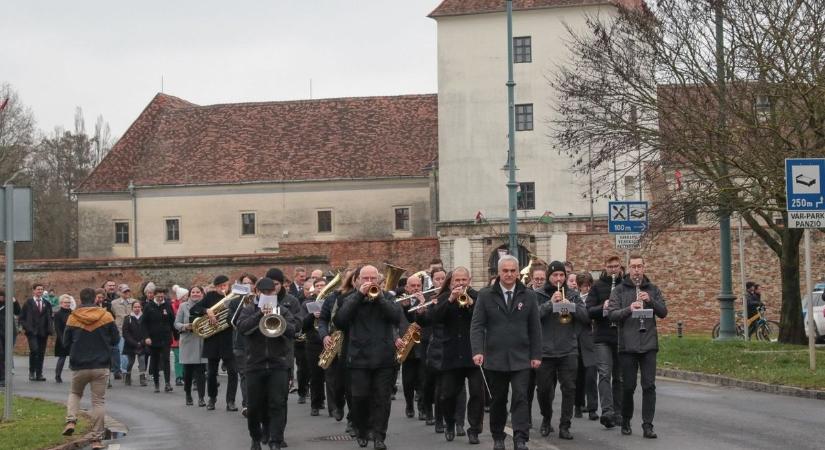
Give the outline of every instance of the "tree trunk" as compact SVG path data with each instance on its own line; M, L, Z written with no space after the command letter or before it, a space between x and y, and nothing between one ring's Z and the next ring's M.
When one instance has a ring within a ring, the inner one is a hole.
M781 329L779 341L783 343L796 344L805 344L807 341L804 330L804 326L802 317L800 271L800 241L803 234L802 230L785 228L782 241L782 254L780 260L781 268L782 298L781 317L780 321Z

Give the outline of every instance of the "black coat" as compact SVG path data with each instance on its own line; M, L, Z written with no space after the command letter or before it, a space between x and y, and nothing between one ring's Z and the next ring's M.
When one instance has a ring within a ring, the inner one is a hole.
M30 297L25 303L21 309L20 322L26 334L31 335L44 337L52 334L53 327L52 318L52 305L44 298L41 299L42 307L42 311L38 310L35 300Z
M63 337L68 319L73 310L61 308L54 314L55 340L54 355L57 357L62 357L69 356L70 352L70 345L62 339Z
M636 288L630 277L626 276L622 281L613 291L610 298L609 313L609 318L618 324L619 328L618 352L643 353L650 351L658 351L658 338L656 322L656 317L665 318L668 312L664 299L660 290L645 276L640 284L640 290L648 293L651 299L650 303L644 303L644 308L653 309L654 317L650 319L645 319L646 333L639 333L640 319L632 317L631 304L636 301Z
M612 290L613 280L604 271L599 278L593 285L586 299L586 304L590 317L593 321L593 342L598 343L617 344L617 327L610 327L611 321L604 314L603 303L609 299ZM615 284L621 283L621 278L616 277Z
M151 339L150 347L168 347L172 344L175 315L171 303L167 301L158 306L154 301L147 302L141 319L141 323L145 337Z
M541 349L542 339L538 307L535 293L519 281L515 284L513 299L509 306L505 305L504 294L497 279L494 285L482 289L475 304L471 327L471 341L473 354L484 354L484 368L496 371L519 371L531 368L531 360L541 360L542 353Z
M6 332L5 327L5 308L7 303L2 303L0 306L0 339L5 339ZM21 307L17 302L13 302L13 315L15 318L21 314ZM16 334L16 331L13 331L10 335Z
M457 302L449 302L450 291L443 292L438 298L438 303L428 314L428 319L434 327L438 326L439 340L438 348L433 352L428 352L428 362L430 354L435 357L440 355L440 359L437 363L439 370L447 370L470 367L474 367L470 336L471 323L476 300L478 296L478 292L472 289L468 289L467 294L473 299L474 303L468 307L461 308ZM436 342L434 337L432 342Z
M125 317L122 326L122 333L124 340L123 355L140 355L145 353L146 351L145 341L146 337L140 320L131 315Z
M267 338L259 331L259 324L263 314L256 304L251 304L243 307L237 320L239 332L246 337L246 372L275 369L289 370L292 366L292 349L295 332L300 325L300 320L287 308L281 306L280 314L286 322L285 332L277 338Z
M565 298L572 303L570 313L573 319L571 323L565 325L560 323L560 315L553 312L553 302L550 300L557 290L556 286L548 283L542 288L541 302L539 309L542 331L542 358L557 358L579 353L579 335L583 327L590 323L587 311L577 291L565 288Z
M337 312L334 322L335 326L345 331L347 338L347 352L346 359L347 367L368 369L392 367L396 365L396 354L395 341L397 330L402 328L402 310L394 304L393 299L385 297L383 293L375 300L367 299L360 291L356 291L345 299L343 305Z

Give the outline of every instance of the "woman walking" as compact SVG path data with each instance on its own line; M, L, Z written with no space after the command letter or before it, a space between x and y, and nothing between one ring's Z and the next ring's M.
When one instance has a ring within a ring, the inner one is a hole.
M170 384L170 346L172 342L175 316L171 306L166 300L166 288L156 287L153 300L147 301L143 317L141 321L145 337L144 341L149 348L150 354L150 360L149 369L152 375L156 394L160 392L159 383L159 371L164 370L165 393L174 390Z
M131 385L131 372L136 360L138 361L140 386L146 386L146 360L144 356L147 353L145 347L145 337L141 323L142 315L142 306L141 302L137 301L131 305L131 314L125 318L122 326L124 342L124 348L123 353L128 359L124 381L125 385Z
M180 334L179 344L180 362L183 367L183 383L186 396L186 405L190 407L193 403L191 390L194 379L199 400L197 406L202 407L207 406L204 399L205 393L205 366L206 360L201 357L203 343L203 339L193 333L190 317L190 309L198 302L203 299L205 292L201 286L192 286L189 290L187 300L180 304L175 318L174 327Z
M54 314L54 325L56 334L55 339L54 355L57 357L56 365L55 378L55 383L62 383L62 373L65 363L66 357L68 357L70 352L70 343L64 341L63 336L67 321L72 311L71 305L73 300L69 294L61 295L58 302L60 309Z

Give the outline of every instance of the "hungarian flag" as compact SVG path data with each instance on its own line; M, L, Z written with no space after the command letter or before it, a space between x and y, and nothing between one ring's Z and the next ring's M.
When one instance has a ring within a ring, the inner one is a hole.
M479 223L483 222L484 218L485 218L482 212L479 210L475 216L475 223Z
M545 211L541 217L539 218L539 222L547 224L552 223L554 214L550 211Z
M674 174L676 183L676 190L679 191L682 189L682 175L681 170L677 169Z
M1 102L0 103L0 111L1 111L5 108L9 101L9 98L7 97Z

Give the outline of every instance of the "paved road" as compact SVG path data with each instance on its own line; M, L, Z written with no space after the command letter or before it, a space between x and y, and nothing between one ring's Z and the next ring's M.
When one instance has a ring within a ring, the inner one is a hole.
M642 440L638 418L634 424L634 436L621 436L617 428L608 430L586 419L573 419L574 440L561 442L555 434L545 440L534 430L530 447L536 449L579 449L602 448L641 450L646 449L825 449L825 402L750 392L744 390L659 379L658 384L658 399L656 421L657 440ZM247 449L249 445L246 423L240 414L226 412L221 401L216 411L209 412L202 408L184 406L182 388L176 388L175 392L154 394L150 387L116 385L107 394L107 413L129 426L128 436L110 442L114 448L125 450L150 449ZM337 442L332 439L343 437L345 424L324 416L310 417L308 405L297 405L295 396L291 394L286 438L290 449L357 449L355 442ZM394 401L387 443L393 449L433 448L441 450L469 448L465 438L458 437L450 444L421 422L403 417L403 400ZM16 393L65 402L68 384L58 385L52 382L34 383L25 380L27 358L17 358ZM481 435L482 443L473 449L490 449L493 443L487 432ZM540 417L537 408L533 417Z

